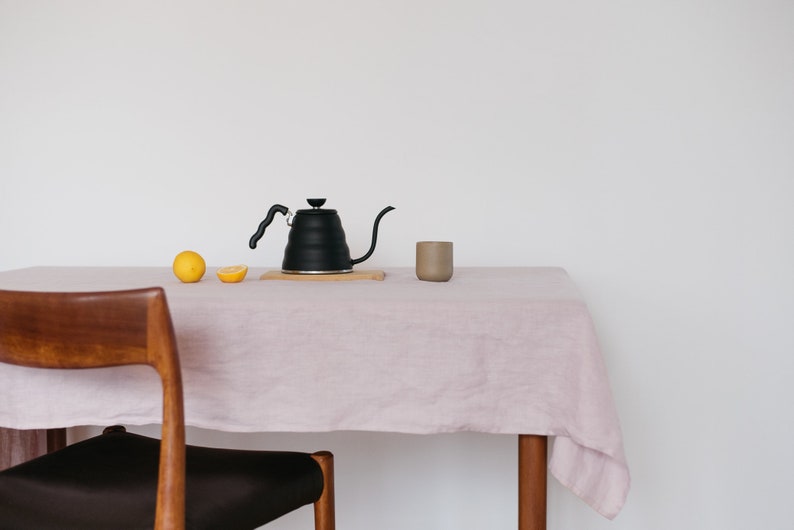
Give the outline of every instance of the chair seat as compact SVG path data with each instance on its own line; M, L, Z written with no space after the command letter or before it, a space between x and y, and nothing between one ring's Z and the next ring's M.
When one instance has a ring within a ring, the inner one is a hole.
M115 528L132 529L153 527L156 500L159 440L118 430L111 431L0 472L0 528L34 528L39 530L77 528L82 530ZM253 529L307 504L317 501L323 491L323 474L317 462L309 454L294 452L252 451L186 446L186 529ZM43 498L51 509L42 509Z

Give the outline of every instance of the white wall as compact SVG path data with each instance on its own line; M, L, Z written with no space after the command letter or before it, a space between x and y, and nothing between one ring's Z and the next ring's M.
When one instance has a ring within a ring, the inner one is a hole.
M257 266L278 265L287 228L272 231L255 253L246 242L272 202L298 207L307 196L325 195L342 214L353 253L366 249L373 215L388 203L398 207L381 223L381 243L369 266L411 265L415 240L437 238L455 240L457 265L559 265L567 268L588 299L600 335L622 423L634 483L626 508L610 523L551 480L549 528L630 530L788 528L794 518L793 393L788 384L794 374L794 244L794 3L768 0L676 2L550 2L499 0L136 2L0 0L0 270L35 265L167 265L184 247L198 250L212 266L242 262ZM334 433L314 436L272 435L265 440L336 451L340 529L513 529L515 517L515 440L473 434L431 437ZM274 530L306 528L302 513L273 524ZM193 431L194 438L225 443L226 435Z

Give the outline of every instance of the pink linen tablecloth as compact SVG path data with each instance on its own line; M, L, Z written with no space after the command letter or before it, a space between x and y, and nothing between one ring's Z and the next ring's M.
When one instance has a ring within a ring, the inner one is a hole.
M552 475L603 515L612 519L622 507L631 484L619 424L598 342L586 305L568 274L561 268L458 268L450 283L418 282L410 268L387 269L385 281L306 282L257 280L262 270L250 270L245 282L224 285L210 272L197 284L181 284L167 268L79 267L37 267L0 273L0 289L63 291L89 291L164 286L175 325L184 377L186 420L192 426L235 432L268 432L379 431L423 434L468 431L509 434L540 434L554 437L549 465ZM154 372L145 367L130 367L101 372L93 370L64 377L59 371L43 371L0 365L0 426L29 429L91 425L159 423L161 416L159 383ZM138 379L138 390L128 391L127 380Z

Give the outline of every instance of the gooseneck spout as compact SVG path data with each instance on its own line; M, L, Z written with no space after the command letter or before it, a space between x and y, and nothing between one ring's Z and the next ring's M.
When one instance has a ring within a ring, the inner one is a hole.
M266 227L270 225L274 218L276 213L280 213L283 215L287 215L289 211L288 207L278 204L274 204L269 210L264 220L260 224L256 232L249 240L249 246L251 249L255 249L258 241L264 234Z
M381 211L377 216L374 223L372 235L372 239L371 246L367 253L360 258L351 260L353 265L363 262L371 256L375 249L377 241L378 227L381 219L384 215L390 211L395 209L394 207L388 206Z

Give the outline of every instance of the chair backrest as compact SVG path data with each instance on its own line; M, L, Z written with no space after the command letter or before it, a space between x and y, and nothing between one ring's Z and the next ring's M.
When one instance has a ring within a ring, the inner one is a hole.
M89 368L144 364L154 367L160 375L163 386L163 417L155 528L183 528L185 519L185 432L181 375L174 331L164 291L158 287L136 290L84 293L27 292L0 290L0 362L37 368Z

